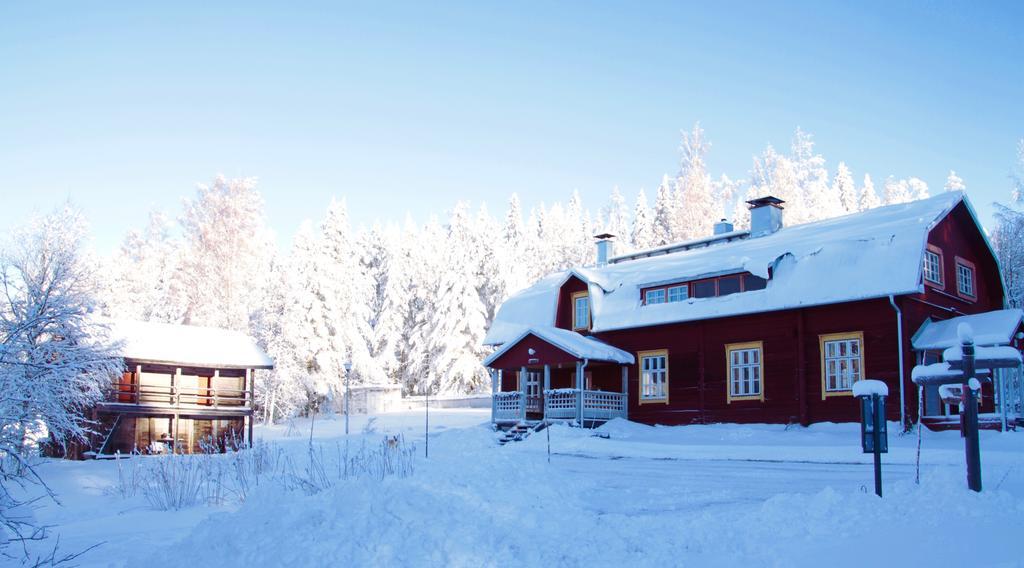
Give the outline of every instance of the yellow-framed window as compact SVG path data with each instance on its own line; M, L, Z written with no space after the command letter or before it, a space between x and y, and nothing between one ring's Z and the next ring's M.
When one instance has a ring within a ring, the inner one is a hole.
M572 326L573 330L589 330L591 321L589 300L589 296L588 292L576 292L572 294Z
M763 341L727 344L725 348L727 363L727 403L739 400L757 400L764 401L764 384Z
M858 331L819 335L819 346L821 366L822 400L832 396L852 396L852 387L854 382L864 378L864 343L863 332Z
M638 352L639 383L638 404L653 403L669 403L669 364L668 349Z

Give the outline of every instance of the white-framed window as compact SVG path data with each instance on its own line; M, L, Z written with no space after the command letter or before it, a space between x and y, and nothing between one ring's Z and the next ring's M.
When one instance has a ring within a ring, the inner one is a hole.
M585 330L590 328L589 298L587 292L577 292L572 295L573 305L573 330Z
M684 285L671 286L667 290L668 302L678 302L686 300L688 297L688 285Z
M645 291L645 304L658 304L665 303L666 299L666 293L665 289L654 289Z
M638 353L640 373L639 402L668 402L668 386L669 374L667 350L657 350L655 351L647 351Z
M972 298L976 296L975 288L974 265L968 261L958 258L956 260L957 288L959 295L966 296Z
M851 395L853 383L863 378L864 369L863 332L848 332L819 336L822 372L822 399L834 395Z
M931 249L927 249L924 254L923 269L924 278L928 281L941 286L943 282L942 277L942 258L940 253Z
M728 374L728 401L748 399L755 399L764 400L763 377L763 342L740 343L726 345L726 350Z

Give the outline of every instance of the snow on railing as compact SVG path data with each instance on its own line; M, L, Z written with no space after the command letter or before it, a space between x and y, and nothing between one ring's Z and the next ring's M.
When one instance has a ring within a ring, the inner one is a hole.
M523 415L524 405L523 393L519 391L495 392L493 396L494 414L494 421L501 421L520 420Z
M577 391L573 389L555 389L544 392L544 415L546 419L575 419L577 415Z
M583 392L583 411L585 420L608 420L619 417L625 417L625 397L622 393L587 390Z

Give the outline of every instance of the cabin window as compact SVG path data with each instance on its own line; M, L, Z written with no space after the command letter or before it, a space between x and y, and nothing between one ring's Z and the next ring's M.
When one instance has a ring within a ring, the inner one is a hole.
M734 275L732 276L726 276L719 279L718 284L718 296L725 296L731 294L741 292L741 280L739 275Z
M666 289L655 289L653 290L647 290L645 293L645 304L658 304L665 303L666 299Z
M957 257L956 260L957 286L958 293L962 296L973 300L976 296L975 288L974 264L964 259Z
M728 379L727 401L751 399L764 400L763 383L763 342L757 342L730 344L725 346L727 359Z
M526 393L527 397L531 398L540 397L541 376L543 374L539 371L527 371L526 378Z
M847 395L852 394L852 384L864 377L863 332L843 333L823 335L819 336L822 372L822 399L834 395Z
M668 288L668 302L679 302L687 299L689 295L688 292L688 285L680 285L678 286L673 286Z
M572 295L573 307L573 330L586 330L590 328L589 296L587 292L577 292Z
M693 296L696 298L700 298L713 297L717 295L716 280L712 279L710 280L704 280L693 283Z
M668 385L669 375L667 350L658 350L656 351L647 351L638 353L640 376L639 402L668 402Z
M923 272L925 280L940 287L943 285L942 272L942 255L941 250L936 247L929 245L928 249L924 252Z

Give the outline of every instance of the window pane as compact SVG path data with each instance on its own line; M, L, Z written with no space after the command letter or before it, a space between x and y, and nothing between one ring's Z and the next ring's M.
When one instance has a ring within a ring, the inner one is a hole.
M668 288L668 302L675 302L682 301L688 298L688 285L681 285Z
M715 280L706 280L693 283L693 296L697 298L714 297L716 294Z
M734 276L729 276L720 278L718 284L718 295L723 296L740 292L740 278L739 274Z
M656 304L665 303L666 293L664 289L658 289L656 290L650 290L646 291L645 296L645 300L647 304Z

